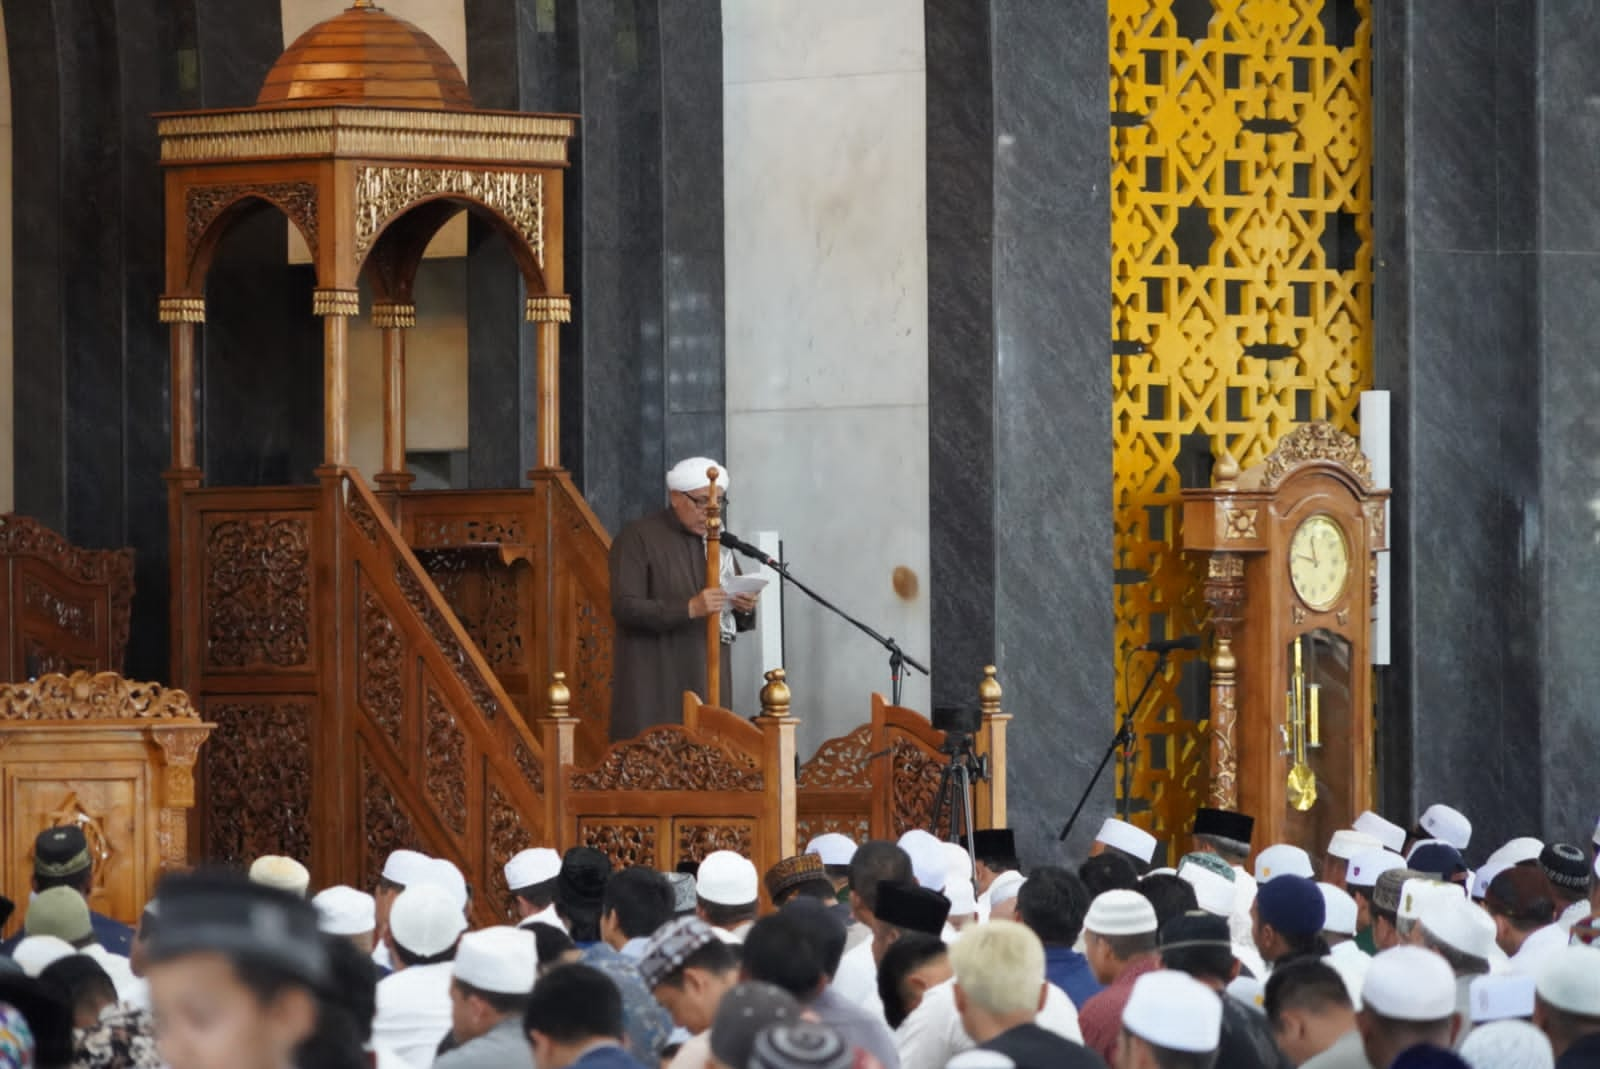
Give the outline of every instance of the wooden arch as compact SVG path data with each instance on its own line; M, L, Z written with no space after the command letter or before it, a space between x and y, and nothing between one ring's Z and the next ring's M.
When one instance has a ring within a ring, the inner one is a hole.
M414 304L414 285L425 251L442 228L463 210L482 218L505 239L524 281L528 299L549 296L540 250L526 240L513 219L500 207L473 196L456 193L429 194L407 205L382 222L363 257L361 272L371 285L374 303Z

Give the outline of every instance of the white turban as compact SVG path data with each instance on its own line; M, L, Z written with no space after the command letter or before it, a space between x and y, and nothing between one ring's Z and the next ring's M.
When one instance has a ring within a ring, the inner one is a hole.
M669 491L688 493L708 487L707 470L713 467L718 468L717 486L725 494L729 487L729 478L727 470L719 461L706 457L692 457L679 462L667 474L666 480Z

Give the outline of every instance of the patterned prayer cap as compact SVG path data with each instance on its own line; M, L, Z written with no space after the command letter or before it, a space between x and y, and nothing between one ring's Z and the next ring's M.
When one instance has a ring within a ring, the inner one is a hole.
M676 918L660 927L650 938L637 965L646 987L652 990L666 980L683 965L688 958L703 947L719 940L711 926L695 916Z

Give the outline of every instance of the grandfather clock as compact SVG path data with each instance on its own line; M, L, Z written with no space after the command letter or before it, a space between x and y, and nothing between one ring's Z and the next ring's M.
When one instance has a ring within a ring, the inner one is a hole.
M1289 841L1319 855L1334 832L1372 804L1373 730L1370 649L1376 580L1375 554L1386 550L1385 507L1388 491L1373 488L1368 462L1355 439L1327 423L1299 424L1260 464L1243 471L1226 452L1215 465L1213 487L1183 491L1182 550L1208 557L1205 590L1215 634L1211 665L1209 804L1254 815L1257 846Z

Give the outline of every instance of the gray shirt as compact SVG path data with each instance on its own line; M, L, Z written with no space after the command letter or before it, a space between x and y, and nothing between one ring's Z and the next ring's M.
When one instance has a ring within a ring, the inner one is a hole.
M1303 1063L1300 1069L1372 1069L1367 1059L1359 1032L1353 1028L1325 1051Z
M433 1064L433 1069L535 1069L532 1047L522 1031L520 1015L512 1015L486 1033L438 1057Z
M869 1053L886 1069L899 1069L899 1058L893 1035L882 1018L874 1018L839 994L829 984L807 1007L825 1024L833 1028L844 1042Z

